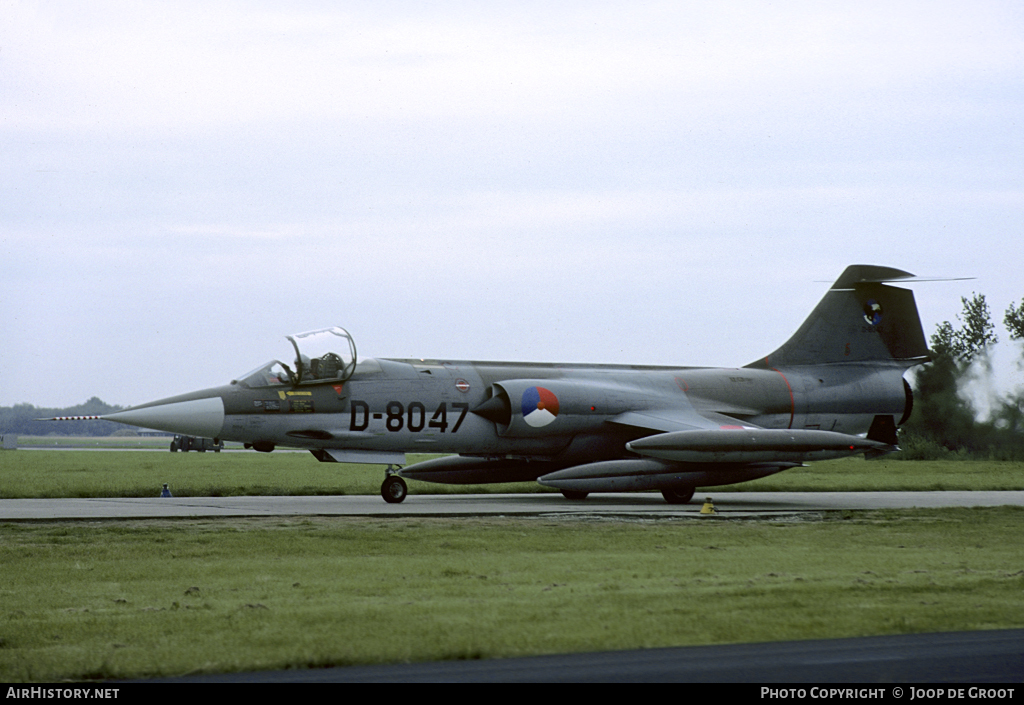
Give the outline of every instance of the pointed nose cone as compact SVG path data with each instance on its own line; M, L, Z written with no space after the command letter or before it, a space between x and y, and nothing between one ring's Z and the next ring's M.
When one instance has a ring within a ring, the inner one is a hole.
M105 415L103 419L140 427L188 435L214 438L220 436L225 418L225 407L222 399L218 396L205 398L179 401L158 402Z

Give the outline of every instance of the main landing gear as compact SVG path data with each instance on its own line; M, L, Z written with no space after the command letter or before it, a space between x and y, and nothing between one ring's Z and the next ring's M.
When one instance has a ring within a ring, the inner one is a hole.
M396 468L392 465L388 465L386 472L386 477L381 487L381 494L384 500L388 503L401 503L406 497L408 493L407 485L403 478L395 474L400 468Z
M571 500L580 501L586 499L589 493L584 491L562 490L561 493L565 498Z
M667 503L672 504L687 504L693 497L696 488L690 488L689 487L676 489L663 489L662 494Z

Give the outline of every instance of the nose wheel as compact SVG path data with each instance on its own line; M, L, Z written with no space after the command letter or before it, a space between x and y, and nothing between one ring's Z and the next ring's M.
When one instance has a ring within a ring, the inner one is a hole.
M408 493L407 485L402 478L394 474L391 465L386 472L387 475L381 487L381 494L384 500L388 503L401 503L406 497Z

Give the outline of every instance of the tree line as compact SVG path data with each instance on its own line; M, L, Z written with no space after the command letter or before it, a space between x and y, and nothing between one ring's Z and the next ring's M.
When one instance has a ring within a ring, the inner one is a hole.
M947 320L940 324L930 340L933 360L914 371L915 402L911 418L900 430L900 445L905 451L893 457L908 459L935 459L949 457L963 457L997 460L1024 460L1024 388L1018 387L993 399L987 418L979 418L978 411L963 392L972 381L992 379L991 352L999 341L985 295L974 293L971 298L961 297L963 309L955 324ZM1019 307L1013 303L1006 309L1003 322L1011 341L1024 341L1024 299ZM1017 364L1024 365L1024 356Z
M124 425L109 421L92 420L88 421L63 421L59 422L40 420L59 416L87 416L108 414L125 408L105 403L95 396L82 404L65 408L48 408L36 407L30 404L18 404L12 407L0 407L0 433L30 436L44 436L55 433L61 435L84 436L108 436L119 430L125 429Z

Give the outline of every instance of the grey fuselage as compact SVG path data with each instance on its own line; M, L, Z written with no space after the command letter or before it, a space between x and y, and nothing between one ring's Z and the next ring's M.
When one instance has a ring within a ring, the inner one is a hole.
M714 368L373 359L362 361L345 383L248 387L240 382L159 402L218 397L223 401L224 417L222 428L202 427L189 430L267 450L277 446L391 453L443 453L552 461L566 466L636 455L626 450L625 443L659 432L657 416L671 417L677 412L720 415L767 429L817 429L855 435L866 433L876 415L885 414L901 420L908 408L908 394L903 379L904 366L857 363L805 366L786 369ZM534 386L548 389L558 398L558 413L550 423L536 428L526 421L521 402L524 391ZM631 424L628 413L648 416Z
M296 358L288 365L276 359L228 385L149 403L104 416L110 420L185 434L242 442L260 452L283 446L308 449L319 461L377 463L401 467L400 477L443 483L505 482L534 479L573 495L605 491L661 489L669 501L690 496L696 486L724 484L762 477L809 461L863 454L869 458L898 450L897 429L911 414L912 395L903 372L930 359L912 292L885 283L912 279L906 271L872 265L850 265L797 331L774 352L742 368L723 368L385 359L358 360L351 335L336 327L289 336ZM447 455L405 466L407 452ZM388 500L401 501L404 490Z

